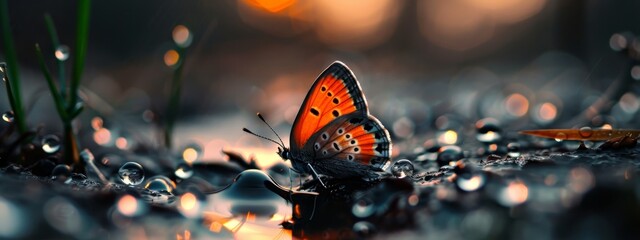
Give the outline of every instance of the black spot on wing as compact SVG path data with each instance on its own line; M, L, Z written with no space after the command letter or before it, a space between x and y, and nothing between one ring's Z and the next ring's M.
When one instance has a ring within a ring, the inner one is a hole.
M314 107L313 106L310 110L310 113L316 116L319 116L320 112Z

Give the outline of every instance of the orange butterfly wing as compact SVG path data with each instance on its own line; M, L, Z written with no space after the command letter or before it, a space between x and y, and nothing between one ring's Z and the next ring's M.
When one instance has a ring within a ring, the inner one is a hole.
M359 113L354 113L339 118L315 134L307 144L304 149L313 149L315 159L325 163L315 166L324 172L334 176L351 169L336 168L332 165L348 165L345 161L370 166L383 171L388 165L390 158L392 148L389 134L382 124L374 117L369 115L363 115ZM348 167L357 168L358 166L352 164Z
M362 112L363 116L368 116L367 104L359 85L350 69L341 62L336 61L321 74L314 83L309 91L297 116L292 129L291 136L292 148L302 149L311 136L327 125L336 118L356 112Z

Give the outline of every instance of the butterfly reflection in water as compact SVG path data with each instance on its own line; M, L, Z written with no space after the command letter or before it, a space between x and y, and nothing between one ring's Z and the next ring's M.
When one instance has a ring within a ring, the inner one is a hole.
M369 114L366 100L358 82L352 72L344 63L336 61L323 72L319 76L313 84L304 101L294 121L290 137L290 149L271 139L256 134L244 128L244 131L279 144L278 153L284 160L290 160L295 171L311 175L326 187L319 175L335 178L349 178L360 177L364 179L375 179L389 166L392 147L391 140L388 132L378 119ZM258 114L263 122L262 116Z

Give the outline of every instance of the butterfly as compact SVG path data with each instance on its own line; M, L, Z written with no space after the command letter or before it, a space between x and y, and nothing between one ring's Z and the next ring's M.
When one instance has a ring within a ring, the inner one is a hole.
M247 132L274 142L280 146L277 153L285 160L290 160L295 171L312 175L317 180L326 187L319 175L337 178L347 178L360 177L364 179L375 178L389 166L392 147L390 135L384 126L373 116L369 114L367 102L359 84L351 70L342 62L336 61L320 74L313 84L305 98L293 124L290 136L290 149L282 144L244 129ZM265 123L264 118L258 114Z

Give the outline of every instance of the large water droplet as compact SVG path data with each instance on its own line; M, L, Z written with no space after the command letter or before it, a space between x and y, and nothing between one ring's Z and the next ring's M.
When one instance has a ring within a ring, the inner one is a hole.
M51 134L43 137L41 141L42 149L47 153L53 153L57 152L60 148L60 139L55 135Z
M593 134L593 129L587 126L579 129L579 135L584 138L588 138L592 136Z
M391 173L398 178L404 178L408 176L412 176L414 172L414 168L413 163L409 160L405 159L401 159L394 163L392 167L391 168Z
M516 142L512 142L507 145L507 151L508 151L507 155L511 157L518 157L521 155L520 148L520 144Z
M192 163L201 158L203 154L203 152L201 146L197 144L193 143L186 146L185 147L182 152L182 159L188 163Z
M176 176L182 179L186 179L190 178L193 174L193 169L189 164L185 163L182 163L178 165L174 172Z
M459 146L453 145L449 145L451 146L444 146L439 149L437 161L439 165L443 166L445 165L449 165L450 162L459 160L465 157L464 156L464 155L461 148Z
M52 169L51 178L53 180L65 181L70 177L71 173L71 169L68 165L62 164L58 164L60 165L55 166L53 170Z
M3 120L8 123L12 123L14 120L14 115L13 111L9 111L5 112L2 116Z
M54 52L56 58L61 61L66 61L69 57L69 47L65 45L60 45L57 49L56 47L55 54Z
M374 204L370 199L366 198L362 198L355 202L352 207L352 211L353 215L359 218L365 218L371 216L374 212L375 208Z
M484 185L485 181L485 177L483 174L479 173L477 174L462 174L457 177L456 182L457 185L461 190L466 191L475 191L482 187Z
M144 175L144 171L143 167L139 164L135 162L127 162L119 169L118 173L121 180L124 184L129 185L136 185L141 184L145 177Z
M154 176L148 180L144 187L145 189L150 190L157 192L164 193L172 193L176 187L172 180L164 176Z
M560 132L561 133L557 133L555 137L555 141L560 142L561 142L567 139L568 137L566 133Z
M353 226L353 230L359 237L364 238L368 238L372 236L376 231L376 229L374 225L373 224L366 221L362 221L355 223Z
M499 123L496 119L490 118L487 118L479 120L475 123L477 133L476 138L478 141L488 143L499 141L501 138Z

